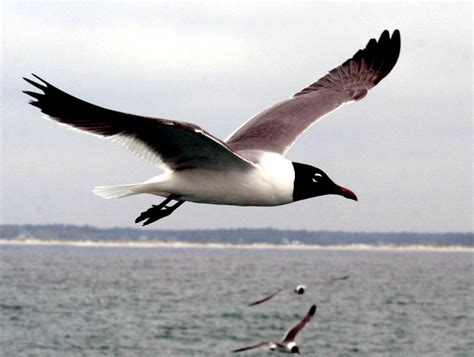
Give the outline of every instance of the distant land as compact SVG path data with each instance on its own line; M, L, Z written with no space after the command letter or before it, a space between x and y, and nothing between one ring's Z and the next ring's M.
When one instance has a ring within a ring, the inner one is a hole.
M13 241L33 239L44 241L84 241L107 242L176 242L195 243L252 244L261 243L278 245L293 244L306 244L326 246L360 244L378 246L397 246L420 245L447 247L451 246L474 247L474 233L412 233L408 232L394 233L341 232L333 231L281 230L267 228L257 229L246 229L180 230L145 230L137 228L99 228L91 226L63 225L0 225L0 239Z

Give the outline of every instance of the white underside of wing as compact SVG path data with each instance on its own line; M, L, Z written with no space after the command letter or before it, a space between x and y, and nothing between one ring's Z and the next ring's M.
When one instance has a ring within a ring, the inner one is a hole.
M159 167L167 171L170 170L169 168L159 155L151 149L139 139L124 135L118 134L119 135L114 135L108 138L105 138L113 142L118 143L122 145L140 158L147 162L151 164Z
M166 163L164 159L141 140L132 136L133 135L118 134L110 136L105 136L81 129L79 129L69 124L60 122L47 115L43 115L43 118L54 121L56 123L67 128L84 134L88 134L120 144L145 161L166 171L171 171L170 167ZM216 157L221 151L227 151L229 160L236 160L234 161L242 160L242 166L248 165L255 166L255 164L234 152L222 144L219 140L199 129L194 129L194 132L214 142L219 146L215 153Z
M166 171L170 171L170 169L163 161L160 156L153 151L145 144L141 140L125 135L119 134L111 136L105 136L81 129L75 127L69 124L63 123L58 121L51 117L47 115L43 115L43 119L51 120L60 125L68 129L84 134L91 135L97 138L103 139L120 144L129 150L140 158L148 162L153 165L157 166Z
M114 142L121 144L140 158L146 161L167 171L171 170L161 156L151 149L139 139L125 135L120 134L109 137L108 139ZM219 147L212 146L216 157L222 154L223 151L228 151L227 159L236 161L241 160L243 165L245 163L255 167L255 164L234 152L223 146L221 142L201 130L195 130L195 132L215 142ZM225 165L222 165L223 169L225 169ZM229 162L230 166L233 163Z

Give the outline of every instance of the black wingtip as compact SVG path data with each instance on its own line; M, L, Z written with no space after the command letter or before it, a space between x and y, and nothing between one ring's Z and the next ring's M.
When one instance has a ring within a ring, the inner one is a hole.
M369 57L373 57L371 67L377 70L380 74L373 81L374 85L377 84L391 72L398 60L400 54L401 42L400 31L396 28L390 37L388 29L383 31L375 47L373 48L375 52L367 46L367 53Z
M44 95L42 94L30 91L21 91L24 93L36 99L39 99Z
M47 87L28 78L24 77L23 78L24 80L35 87L43 91L45 91ZM46 83L45 81L44 83Z
M401 35L399 30L397 29L395 30L394 30L390 39L393 44L393 47L397 49L397 52L400 52L401 42Z
M37 75L33 73L30 74L35 77L37 79L42 82L46 85L48 85L50 84L43 79Z
M384 30L381 34L378 41L379 43L383 41L386 41L390 39L390 35L388 30Z
M397 61L400 53L401 47L401 37L400 32L397 28L393 33L391 39L394 45L394 52L398 53L397 54L395 60L395 64Z
M55 88L52 85L37 75L33 73L30 74L39 81L42 83L39 83L26 77L22 77L25 81L44 92L49 88Z
M308 313L309 316L314 316L317 309L317 307L315 303L314 305L312 305Z
M377 84L388 75L395 65L399 57L401 44L400 31L396 28L390 37L390 31L386 29L381 32L379 39L371 38L363 49L358 50L353 57L348 59L340 65L334 68L326 75L307 87L294 94L294 97L307 94L311 92L319 90L320 88L333 87L332 82L339 83L342 77L351 81L351 74L356 73L359 79L363 81L366 88L361 87L356 90L351 90L347 92L351 97L352 100L360 100L367 94L368 90ZM362 74L369 71L369 74Z
M393 40L394 38L396 39L397 37L400 38L400 31L397 29L396 29L392 32L392 36L390 36L390 34L389 30L385 29L381 34L379 40L379 41L384 38L387 38Z
M137 223L138 223L144 220L145 219L147 218L145 217L144 216L142 212L140 215L140 216L137 217L134 222Z

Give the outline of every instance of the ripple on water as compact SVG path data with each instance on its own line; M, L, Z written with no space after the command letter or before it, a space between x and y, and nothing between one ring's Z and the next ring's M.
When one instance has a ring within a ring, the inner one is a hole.
M472 277L472 253L303 250L197 249L61 247L29 247L0 250L2 265L0 316L2 329L1 339L2 353L7 356L110 356L186 356L225 355L232 349L264 339L278 339L305 314L312 303L319 304L314 321L301 333L301 348L304 354L332 356L369 355L468 355L473 350ZM245 305L268 293L296 283L306 284L308 288L304 295L281 294L264 304L250 308ZM349 280L324 285L315 283L320 277L350 274Z

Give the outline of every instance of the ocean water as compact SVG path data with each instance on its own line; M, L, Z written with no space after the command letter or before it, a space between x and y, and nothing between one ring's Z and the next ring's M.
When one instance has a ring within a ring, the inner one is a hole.
M302 354L308 356L474 356L473 275L473 252L261 249L86 247L26 245L2 245L0 249L1 284L0 289L0 354L4 356L226 356L233 349L269 339L280 339L287 329L299 321L315 302L318 307L315 318L297 337ZM304 295L282 293L266 303L251 308L245 305L283 287L290 287L305 283L309 287ZM348 274L350 279L329 284L317 284L319 279ZM241 355L278 355L274 352L251 351Z

